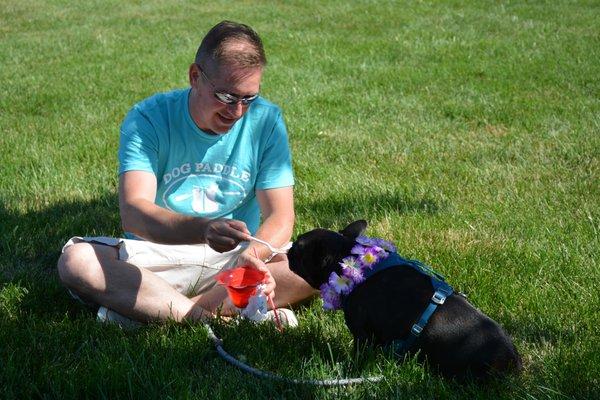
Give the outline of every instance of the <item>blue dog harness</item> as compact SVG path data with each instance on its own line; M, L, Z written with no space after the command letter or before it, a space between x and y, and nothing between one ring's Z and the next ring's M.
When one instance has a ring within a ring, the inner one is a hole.
M402 357L408 352L427 324L437 307L443 304L447 298L454 292L453 288L445 282L445 278L430 267L417 260L410 260L402 258L397 252L391 252L387 257L376 264L370 269L366 270L365 276L365 280L377 273L392 267L408 266L425 275L430 277L434 292L428 305L417 321L412 327L407 338L394 340L391 345L396 356Z

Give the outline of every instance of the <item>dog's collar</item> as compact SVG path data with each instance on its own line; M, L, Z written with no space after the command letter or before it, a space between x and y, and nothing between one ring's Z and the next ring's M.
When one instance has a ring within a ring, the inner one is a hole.
M335 271L330 274L327 282L321 285L320 290L324 309L329 310L336 310L342 308L342 298L350 294L354 288L364 282L367 277L373 274L371 271L391 254L395 254L396 249L393 244L382 239L363 236L356 237L356 243L351 250L351 255L345 258L339 263L343 272L339 276Z

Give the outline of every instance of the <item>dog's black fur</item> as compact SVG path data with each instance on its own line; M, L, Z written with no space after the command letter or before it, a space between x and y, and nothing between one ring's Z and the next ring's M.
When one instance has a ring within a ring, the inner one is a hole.
M511 340L498 324L475 308L462 296L455 293L448 297L443 305L437 308L410 351L419 351L419 357L438 369L445 376L460 378L468 376L479 378L521 369L521 360ZM425 309L434 293L430 278L407 266L390 268L375 274L353 290L347 298L344 308L345 320L357 344L364 342L387 345L396 339L406 339L410 329ZM318 288L327 281L331 272L341 273L340 261L349 255L357 237L366 229L366 221L360 220L351 224L339 233L323 229L316 229L298 237L288 253L290 269L304 279L314 288Z

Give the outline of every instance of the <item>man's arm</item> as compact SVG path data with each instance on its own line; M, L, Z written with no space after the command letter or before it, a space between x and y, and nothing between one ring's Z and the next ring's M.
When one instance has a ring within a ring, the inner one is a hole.
M266 241L275 247L280 247L288 243L292 235L295 218L293 199L293 186L287 187L255 191L263 219L262 223L255 235L256 237ZM248 248L243 253L254 255L255 249L260 259L265 260L272 254L267 247L257 242L251 242Z
M268 242L273 246L280 247L288 243L292 234L295 217L293 203L293 186L280 188L261 190L257 190L256 195L263 219L264 220L254 236ZM263 261L267 259L271 256L270 250L262 244L252 241L249 245L240 255L238 259L238 265L251 265L256 268L267 273L267 279L265 293L269 296L273 293L276 283Z
M128 171L120 175L119 188L119 196L120 212L123 229L140 237L157 243L174 244L186 244L207 243L214 249L221 252L230 250L236 247L239 242L248 240L249 232L242 221L222 219L210 219L183 215L165 209L154 204L157 187L156 177L153 173L145 171Z

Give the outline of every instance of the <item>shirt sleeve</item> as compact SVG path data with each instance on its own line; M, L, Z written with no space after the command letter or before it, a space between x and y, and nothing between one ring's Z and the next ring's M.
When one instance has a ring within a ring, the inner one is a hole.
M288 140L287 130L281 114L282 113L278 112L272 130L267 138L261 158L259 170L256 181L255 188L261 190L292 186L294 185L294 181L291 155Z
M158 176L158 138L155 129L147 118L134 106L126 116L121 126L120 133L120 141L118 154L119 162L119 174L133 170L138 170L151 172Z

